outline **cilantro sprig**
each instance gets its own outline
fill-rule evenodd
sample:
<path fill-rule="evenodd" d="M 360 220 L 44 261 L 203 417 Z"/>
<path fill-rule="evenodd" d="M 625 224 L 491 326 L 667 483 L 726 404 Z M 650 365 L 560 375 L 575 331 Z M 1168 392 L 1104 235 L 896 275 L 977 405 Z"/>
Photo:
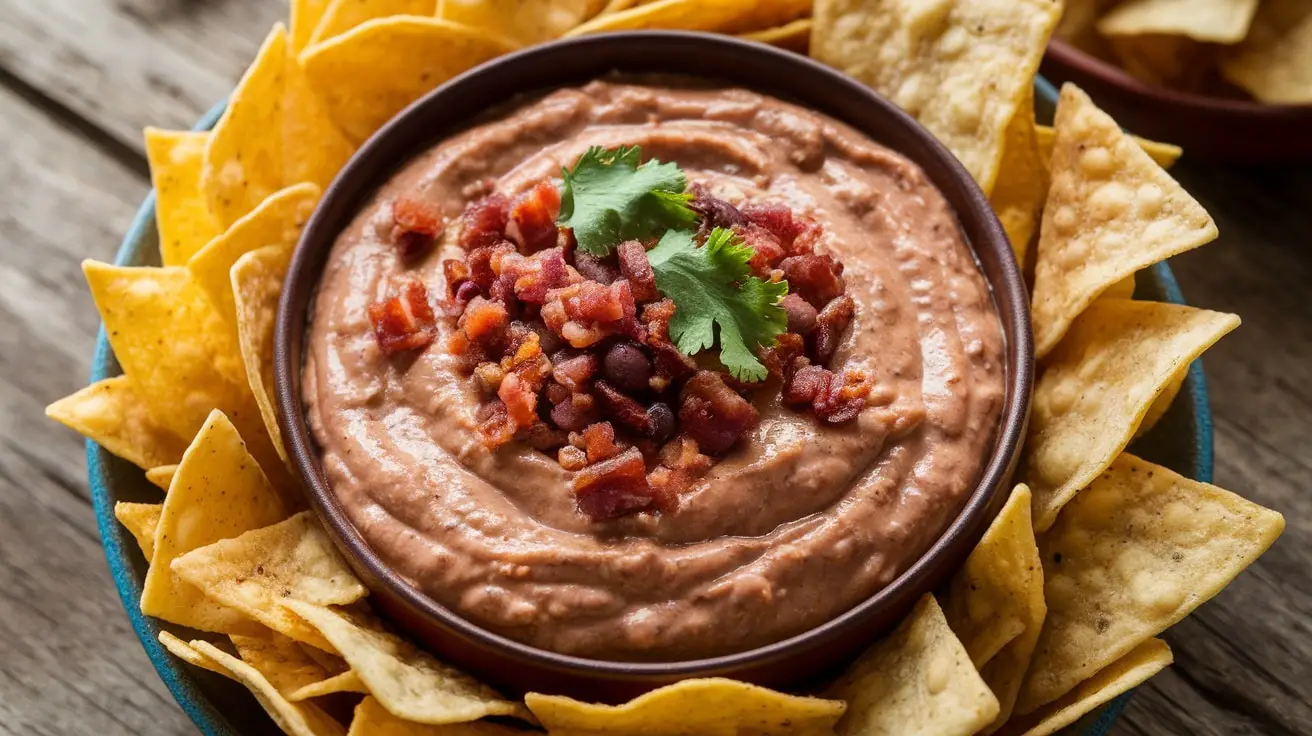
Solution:
<path fill-rule="evenodd" d="M 685 192 L 686 178 L 677 164 L 652 161 L 641 164 L 641 149 L 637 146 L 609 150 L 594 146 L 582 155 L 572 170 L 563 168 L 563 186 L 558 226 L 572 228 L 579 250 L 595 256 L 605 256 L 622 241 L 633 239 L 651 239 L 669 229 L 686 229 L 696 226 L 697 214 L 688 206 L 692 195 Z"/>

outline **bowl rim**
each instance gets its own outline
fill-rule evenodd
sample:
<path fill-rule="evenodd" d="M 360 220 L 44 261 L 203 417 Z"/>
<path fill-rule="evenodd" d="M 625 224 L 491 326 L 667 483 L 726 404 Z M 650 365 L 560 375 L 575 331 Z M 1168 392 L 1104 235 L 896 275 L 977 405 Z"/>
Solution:
<path fill-rule="evenodd" d="M 1276 120 L 1300 120 L 1312 118 L 1312 103 L 1297 104 L 1265 103 L 1259 101 L 1212 96 L 1174 89 L 1163 85 L 1146 82 L 1131 75 L 1122 68 L 1086 52 L 1061 39 L 1051 38 L 1047 48 L 1047 54 L 1053 62 L 1079 71 L 1138 98 L 1171 105 L 1200 112 Z"/>
<path fill-rule="evenodd" d="M 277 414 L 287 450 L 315 509 L 345 554 L 434 625 L 461 638 L 546 669 L 634 681 L 723 672 L 771 662 L 821 645 L 880 611 L 901 589 L 916 586 L 927 590 L 926 579 L 963 534 L 978 540 L 998 508 L 995 502 L 1019 454 L 1029 410 L 1034 368 L 1028 292 L 1007 239 L 983 192 L 956 158 L 909 115 L 846 75 L 803 56 L 753 42 L 696 32 L 635 31 L 570 38 L 528 48 L 490 61 L 439 86 L 390 120 L 356 152 L 325 192 L 305 228 L 288 272 L 278 309 L 274 349 Z M 406 139 L 408 122 L 428 109 L 471 93 L 485 78 L 517 73 L 512 84 L 519 94 L 574 85 L 579 74 L 544 84 L 521 81 L 531 68 L 548 68 L 567 54 L 589 54 L 589 78 L 597 78 L 620 65 L 614 60 L 639 45 L 647 52 L 639 59 L 625 59 L 623 72 L 670 73 L 682 70 L 671 59 L 695 43 L 701 64 L 712 54 L 779 68 L 792 67 L 809 82 L 837 88 L 889 118 L 947 173 L 951 180 L 933 182 L 944 193 L 954 186 L 970 212 L 955 212 L 959 220 L 976 219 L 984 242 L 970 243 L 973 255 L 992 249 L 1001 267 L 999 283 L 989 284 L 1004 333 L 1014 336 L 1005 347 L 1007 393 L 992 451 L 962 509 L 921 556 L 887 586 L 844 613 L 799 634 L 760 647 L 719 656 L 664 662 L 631 662 L 575 656 L 530 646 L 484 628 L 442 605 L 405 580 L 372 550 L 346 515 L 322 469 L 306 424 L 300 385 L 299 343 L 321 272 L 327 254 L 339 232 L 330 213 L 342 206 L 353 214 L 395 168 L 427 147 L 413 141 L 400 161 L 392 139 Z M 744 83 L 742 70 L 700 76 L 766 91 L 769 85 Z M 836 104 L 797 94 L 799 83 L 786 96 L 831 114 Z M 474 115 L 428 137 L 432 142 L 480 121 Z"/>

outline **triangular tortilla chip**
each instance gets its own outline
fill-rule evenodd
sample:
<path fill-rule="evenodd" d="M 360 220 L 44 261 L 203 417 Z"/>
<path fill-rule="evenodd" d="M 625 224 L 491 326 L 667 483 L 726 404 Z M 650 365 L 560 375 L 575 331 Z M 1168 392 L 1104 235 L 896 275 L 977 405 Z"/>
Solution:
<path fill-rule="evenodd" d="M 170 464 L 153 467 L 146 470 L 145 475 L 147 480 L 163 490 L 167 491 L 176 472 L 177 468 L 177 464 Z"/>
<path fill-rule="evenodd" d="M 719 0 L 715 2 L 703 2 L 699 0 L 656 0 L 618 11 L 603 13 L 565 33 L 565 38 L 597 33 L 627 30 L 660 29 L 676 29 L 714 32 L 718 31 L 729 32 L 735 23 L 751 12 L 756 4 L 753 0 Z"/>
<path fill-rule="evenodd" d="M 438 6 L 437 17 L 499 35 L 515 43 L 526 46 L 553 40 L 596 14 L 603 4 L 597 0 L 443 0 Z"/>
<path fill-rule="evenodd" d="M 189 664 L 223 675 L 228 677 L 228 672 L 210 659 L 196 651 L 190 644 L 165 630 L 161 630 L 158 636 L 158 641 L 171 653 Z"/>
<path fill-rule="evenodd" d="M 1284 528 L 1283 516 L 1215 486 L 1191 480 L 1125 453 L 1063 510 L 1055 525 L 1040 539 L 1048 614 L 1015 711 L 1026 714 L 1068 693 L 1080 683 L 1177 622 L 1222 589 L 1274 542 Z"/>
<path fill-rule="evenodd" d="M 348 736 L 524 736 L 526 732 L 496 723 L 484 721 L 438 726 L 420 724 L 400 719 L 388 712 L 375 697 L 366 697 L 356 707 Z"/>
<path fill-rule="evenodd" d="M 290 599 L 286 605 L 318 630 L 347 661 L 369 690 L 392 714 L 409 721 L 438 725 L 467 722 L 494 715 L 528 716 L 523 705 L 505 699 L 493 690 L 461 672 L 436 660 L 363 616 Z"/>
<path fill-rule="evenodd" d="M 1312 4 L 1304 0 L 1262 0 L 1248 36 L 1240 43 L 1223 53 L 1219 68 L 1227 79 L 1243 88 L 1260 101 L 1271 104 L 1312 104 Z"/>
<path fill-rule="evenodd" d="M 265 676 L 252 666 L 204 641 L 194 640 L 189 645 L 197 654 L 206 658 L 230 678 L 245 685 L 278 726 L 288 736 L 342 736 L 347 731 L 339 723 L 312 703 L 292 703 L 273 686 Z"/>
<path fill-rule="evenodd" d="M 310 47 L 300 58 L 311 87 L 323 97 L 336 123 L 355 141 L 363 141 L 409 104 L 453 77 L 485 61 L 513 50 L 513 45 L 474 29 L 438 19 L 399 16 L 369 21 L 345 33 Z"/>
<path fill-rule="evenodd" d="M 1035 126 L 1033 92 L 1030 88 L 1005 132 L 1003 157 L 995 185 L 990 195 L 990 202 L 1010 241 L 1018 264 L 1024 269 L 1029 245 L 1034 235 L 1048 189 L 1047 162 L 1042 157 L 1038 147 Z"/>
<path fill-rule="evenodd" d="M 251 634 L 262 630 L 252 619 L 207 597 L 203 591 L 180 578 L 170 566 L 177 557 L 195 549 L 277 522 L 286 517 L 284 506 L 233 426 L 221 412 L 214 411 L 184 455 L 165 501 L 155 539 L 155 552 L 145 580 L 141 603 L 142 612 L 183 626 L 222 633 Z"/>
<path fill-rule="evenodd" d="M 1188 377 L 1190 365 L 1185 365 L 1180 368 L 1165 389 L 1153 402 L 1146 413 L 1135 434 L 1136 439 L 1151 430 L 1161 419 L 1169 409 L 1183 387 L 1184 382 Z"/>
<path fill-rule="evenodd" d="M 138 397 L 126 375 L 99 381 L 49 405 L 45 410 L 47 416 L 96 442 L 109 452 L 143 468 L 178 462 L 186 448 L 186 441 L 180 436 L 157 424 L 151 416 L 150 408 Z"/>
<path fill-rule="evenodd" d="M 1160 166 L 1164 169 L 1169 169 L 1183 154 L 1183 149 L 1176 145 L 1151 140 L 1135 136 L 1130 137 Z M 1045 164 L 1051 161 L 1055 137 L 1055 130 L 1049 126 L 1040 125 L 1035 128 L 1040 155 Z"/>
<path fill-rule="evenodd" d="M 356 693 L 367 694 L 368 690 L 355 672 L 351 670 L 315 682 L 307 684 L 288 694 L 288 698 L 294 702 L 337 693 Z M 419 724 L 415 724 L 415 728 L 420 728 Z"/>
<path fill-rule="evenodd" d="M 293 55 L 297 55 L 309 45 L 312 36 L 332 0 L 291 0 L 289 12 L 289 28 L 288 32 L 289 48 Z"/>
<path fill-rule="evenodd" d="M 776 46 L 801 53 L 806 53 L 813 26 L 813 18 L 802 18 L 780 26 L 738 34 L 740 38 Z"/>
<path fill-rule="evenodd" d="M 209 132 L 171 131 L 147 127 L 144 132 L 146 153 L 156 197 L 156 221 L 162 265 L 168 266 L 184 264 L 197 251 L 220 232 L 210 212 L 200 186 L 204 150 L 210 138 Z"/>
<path fill-rule="evenodd" d="M 1103 36 L 1136 36 L 1155 34 L 1187 37 L 1200 42 L 1231 44 L 1241 41 L 1247 35 L 1258 6 L 1258 0 L 1129 0 L 1114 7 L 1097 22 L 1097 29 Z"/>
<path fill-rule="evenodd" d="M 141 550 L 145 560 L 149 563 L 152 559 L 154 552 L 154 542 L 156 530 L 161 516 L 162 504 L 120 502 L 115 503 L 114 511 L 115 517 L 135 538 Z"/>
<path fill-rule="evenodd" d="M 1096 477 L 1128 445 L 1152 404 L 1187 366 L 1215 342 L 1239 325 L 1238 316 L 1172 304 L 1128 300 L 1098 299 L 1079 316 L 1050 358 L 1033 392 L 1033 407 L 1019 475 L 1034 493 L 1034 527 L 1041 532 L 1051 527 L 1061 508 Z"/>
<path fill-rule="evenodd" d="M 549 732 L 565 734 L 643 734 L 647 736 L 678 736 L 682 734 L 726 735 L 751 733 L 757 736 L 823 734 L 832 734 L 834 725 L 846 710 L 843 701 L 788 694 L 722 677 L 686 680 L 662 687 L 617 706 L 579 702 L 568 697 L 530 693 L 526 697 L 527 706 Z"/>
<path fill-rule="evenodd" d="M 312 627 L 280 605 L 289 600 L 299 600 L 322 605 L 353 603 L 368 594 L 338 554 L 326 534 L 309 512 L 302 512 L 272 526 L 256 529 L 191 551 L 172 562 L 172 569 L 181 579 L 201 590 L 210 598 L 241 613 L 290 638 L 331 651 L 331 645 Z"/>
<path fill-rule="evenodd" d="M 825 695 L 848 702 L 848 711 L 836 726 L 839 736 L 970 736 L 994 720 L 1000 709 L 997 700 L 980 677 L 964 647 L 951 631 L 941 609 L 932 594 L 926 594 L 892 634 L 873 645 L 827 691 Z"/>
<path fill-rule="evenodd" d="M 326 104 L 310 87 L 299 61 L 299 49 L 290 49 L 287 57 L 282 120 L 284 179 L 287 183 L 308 182 L 324 190 L 353 154 L 356 148 L 332 119 Z"/>
<path fill-rule="evenodd" d="M 274 337 L 278 304 L 284 280 L 293 251 L 290 246 L 268 246 L 243 255 L 230 270 L 230 286 L 235 302 L 238 341 L 250 388 L 261 413 L 265 428 L 276 450 L 286 460 L 275 404 L 274 357 Z"/>
<path fill-rule="evenodd" d="M 987 194 L 993 189 L 1001 164 L 1006 130 L 1030 92 L 1044 48 L 1061 14 L 1062 4 L 1059 0 L 944 0 L 931 6 L 895 0 L 816 0 L 810 55 L 857 78 L 918 119 L 955 154 Z"/>
<path fill-rule="evenodd" d="M 1082 717 L 1146 681 L 1172 663 L 1173 655 L 1165 642 L 1154 638 L 1146 641 L 1078 686 L 1062 698 L 1029 715 L 1008 724 L 1002 732 L 1005 736 L 1049 736 L 1076 722 Z"/>
<path fill-rule="evenodd" d="M 275 632 L 265 632 L 255 636 L 232 635 L 230 639 L 242 660 L 260 672 L 277 691 L 293 700 L 290 695 L 305 686 L 321 682 L 329 677 L 329 673 L 305 653 L 304 649 L 296 641 Z"/>
<path fill-rule="evenodd" d="M 205 151 L 201 185 L 210 213 L 221 230 L 228 227 L 284 186 L 282 154 L 282 112 L 287 50 L 287 34 L 284 26 L 279 22 L 266 38 L 255 59 L 232 93 L 223 114 L 215 126 Z"/>
<path fill-rule="evenodd" d="M 1037 359 L 1045 356 L 1054 349 L 1074 319 L 1109 286 L 1143 268 L 1216 239 L 1218 230 L 1206 211 L 1078 88 L 1066 83 L 1058 103 L 1051 184 L 1042 220 L 1036 265 L 1032 309 Z"/>
<path fill-rule="evenodd" d="M 376 19 L 399 15 L 416 16 L 433 16 L 437 11 L 438 0 L 330 0 L 327 8 L 324 13 L 309 42 L 311 46 L 334 38 L 348 32 L 366 22 Z"/>

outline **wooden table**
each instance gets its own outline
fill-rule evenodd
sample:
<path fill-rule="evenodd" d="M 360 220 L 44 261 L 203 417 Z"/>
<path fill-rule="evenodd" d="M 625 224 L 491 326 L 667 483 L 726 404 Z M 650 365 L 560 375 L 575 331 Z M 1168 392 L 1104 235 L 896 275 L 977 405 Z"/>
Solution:
<path fill-rule="evenodd" d="M 131 631 L 109 580 L 91 509 L 80 438 L 43 418 L 43 406 L 85 384 L 98 320 L 78 267 L 84 257 L 109 260 L 149 184 L 140 131 L 143 126 L 186 127 L 231 88 L 272 23 L 286 16 L 285 3 L 255 0 L 0 0 L 0 243 L 0 734 L 127 736 L 195 732 L 159 681 Z M 1312 732 L 1312 491 L 1312 316 L 1312 168 L 1225 168 L 1192 163 L 1186 157 L 1175 172 L 1219 220 L 1221 241 L 1172 262 L 1186 295 L 1196 305 L 1240 313 L 1245 325 L 1208 354 L 1206 363 L 1216 420 L 1216 482 L 1284 512 L 1289 522 L 1283 540 L 1223 594 L 1166 634 L 1177 664 L 1138 692 L 1117 734 L 1299 734 Z"/>

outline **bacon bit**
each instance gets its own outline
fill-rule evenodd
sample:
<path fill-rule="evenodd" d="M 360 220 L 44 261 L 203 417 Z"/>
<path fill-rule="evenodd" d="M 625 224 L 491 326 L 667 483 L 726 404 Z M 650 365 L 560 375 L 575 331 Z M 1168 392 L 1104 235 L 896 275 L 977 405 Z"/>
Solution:
<path fill-rule="evenodd" d="M 864 376 L 857 372 L 847 372 L 842 378 L 824 367 L 809 365 L 797 371 L 786 383 L 782 397 L 784 403 L 795 406 L 810 406 L 819 418 L 830 424 L 841 424 L 856 418 L 865 404 L 865 398 L 870 392 L 870 387 Z"/>
<path fill-rule="evenodd" d="M 778 303 L 785 311 L 787 315 L 788 332 L 803 335 L 809 334 L 815 328 L 817 320 L 817 309 L 797 294 L 789 293 Z"/>
<path fill-rule="evenodd" d="M 481 297 L 477 297 L 469 303 L 458 321 L 457 325 L 471 343 L 483 345 L 492 345 L 500 341 L 509 321 L 509 316 L 505 306 L 501 303 Z"/>
<path fill-rule="evenodd" d="M 394 200 L 392 207 L 394 226 L 391 233 L 392 239 L 404 261 L 412 261 L 418 259 L 431 248 L 442 228 L 442 213 L 436 205 L 422 200 L 403 195 Z"/>
<path fill-rule="evenodd" d="M 436 317 L 427 297 L 427 290 L 421 282 L 412 280 L 405 283 L 400 294 L 370 305 L 368 313 L 379 347 L 387 355 L 423 348 L 431 344 L 435 335 Z"/>
<path fill-rule="evenodd" d="M 686 384 L 682 393 L 679 417 L 685 432 L 708 454 L 720 455 L 728 451 L 759 419 L 759 414 L 753 406 L 726 385 L 720 374 L 703 370 L 696 373 Z"/>
<path fill-rule="evenodd" d="M 743 243 L 753 249 L 753 255 L 749 263 L 754 272 L 759 276 L 767 277 L 771 271 L 785 256 L 785 251 L 777 237 L 769 231 L 758 225 L 749 223 L 734 229 Z"/>
<path fill-rule="evenodd" d="M 499 364 L 489 361 L 480 363 L 473 371 L 474 377 L 483 393 L 492 394 L 496 393 L 505 377 L 505 373 Z"/>
<path fill-rule="evenodd" d="M 654 272 L 647 257 L 646 250 L 640 242 L 632 240 L 620 244 L 617 248 L 617 254 L 622 275 L 627 279 L 633 292 L 634 302 L 652 302 L 661 298 L 659 290 L 657 289 Z"/>
<path fill-rule="evenodd" d="M 813 253 L 824 231 L 820 224 L 809 217 L 795 219 L 795 228 L 798 232 L 788 247 L 789 255 L 808 255 Z"/>
<path fill-rule="evenodd" d="M 517 197 L 509 209 L 508 221 L 504 228 L 506 236 L 518 245 L 521 253 L 529 254 L 555 246 L 557 242 L 557 231 L 556 220 L 560 206 L 560 193 L 552 182 L 544 180 L 538 182 L 531 188 Z"/>
<path fill-rule="evenodd" d="M 574 251 L 575 267 L 584 279 L 598 282 L 605 285 L 609 285 L 620 277 L 618 270 L 607 263 L 602 259 L 584 252 Z"/>
<path fill-rule="evenodd" d="M 545 452 L 567 445 L 567 434 L 557 429 L 552 428 L 542 421 L 537 421 L 526 429 L 521 430 L 516 437 L 534 449 Z"/>
<path fill-rule="evenodd" d="M 503 379 L 497 391 L 498 397 L 506 407 L 509 420 L 515 425 L 516 429 L 530 427 L 537 418 L 536 412 L 537 396 L 535 391 L 516 373 L 509 373 Z"/>
<path fill-rule="evenodd" d="M 558 383 L 572 392 L 577 393 L 584 391 L 587 383 L 598 372 L 600 362 L 595 354 L 589 352 L 554 362 L 552 376 Z"/>
<path fill-rule="evenodd" d="M 822 366 L 806 365 L 793 373 L 785 384 L 781 398 L 784 404 L 796 406 L 807 406 L 819 396 L 825 393 L 833 376 L 832 372 Z"/>
<path fill-rule="evenodd" d="M 546 303 L 542 306 L 541 315 L 546 326 L 576 348 L 585 348 L 610 335 L 630 332 L 636 329 L 636 307 L 627 281 L 621 279 L 608 287 L 594 282 L 587 281 L 548 291 Z"/>
<path fill-rule="evenodd" d="M 498 279 L 501 260 L 506 253 L 514 253 L 514 246 L 506 241 L 502 240 L 487 246 L 480 247 L 470 251 L 465 259 L 470 280 L 477 285 L 484 293 L 488 293 L 493 285 Z"/>
<path fill-rule="evenodd" d="M 833 357 L 841 341 L 855 314 L 855 304 L 851 297 L 844 294 L 830 301 L 819 313 L 816 319 L 816 330 L 814 340 L 814 357 L 817 363 L 827 365 Z"/>
<path fill-rule="evenodd" d="M 517 427 L 510 419 L 506 405 L 498 399 L 494 399 L 491 403 L 485 405 L 484 417 L 478 428 L 485 446 L 489 449 L 494 449 L 511 441 L 514 437 Z"/>
<path fill-rule="evenodd" d="M 580 470 L 587 465 L 587 457 L 584 451 L 571 445 L 566 445 L 558 450 L 557 456 L 558 462 L 565 470 L 572 471 L 576 471 Z"/>
<path fill-rule="evenodd" d="M 586 452 L 589 463 L 597 463 L 616 456 L 628 449 L 629 445 L 616 441 L 616 434 L 612 424 L 606 421 L 602 421 L 591 424 L 584 429 L 579 437 L 582 447 Z"/>
<path fill-rule="evenodd" d="M 742 214 L 745 220 L 770 232 L 782 246 L 789 246 L 800 230 L 794 219 L 792 210 L 787 206 L 780 204 L 748 204 L 742 208 Z"/>
<path fill-rule="evenodd" d="M 503 256 L 501 263 L 501 278 L 508 279 L 513 286 L 514 294 L 523 302 L 540 305 L 546 302 L 548 290 L 568 285 L 571 280 L 562 249 L 554 247 L 536 253 L 527 258 L 514 253 Z"/>
<path fill-rule="evenodd" d="M 653 509 L 670 509 L 674 499 L 659 493 L 647 483 L 645 464 L 642 454 L 637 448 L 631 448 L 622 453 L 602 462 L 590 465 L 577 472 L 574 478 L 573 485 L 579 510 L 595 522 L 608 520 L 632 513 Z"/>
<path fill-rule="evenodd" d="M 581 431 L 599 421 L 600 416 L 592 396 L 587 394 L 574 394 L 564 400 L 556 403 L 550 412 L 551 420 L 558 426 L 565 430 L 573 432 Z"/>
<path fill-rule="evenodd" d="M 654 425 L 646 410 L 641 404 L 621 392 L 606 381 L 598 379 L 594 384 L 598 401 L 604 413 L 626 428 L 641 435 L 649 437 L 653 435 Z"/>
<path fill-rule="evenodd" d="M 662 447 L 659 454 L 661 465 L 673 470 L 684 471 L 698 476 L 710 469 L 714 461 L 708 456 L 701 453 L 697 441 L 686 435 L 679 435 Z"/>
<path fill-rule="evenodd" d="M 790 291 L 797 293 L 814 306 L 819 309 L 844 292 L 845 284 L 841 276 L 844 266 L 827 254 L 812 254 L 791 256 L 783 260 L 779 265 L 789 283 Z"/>
<path fill-rule="evenodd" d="M 505 232 L 509 219 L 509 202 L 503 194 L 494 193 L 470 203 L 465 209 L 461 217 L 463 225 L 459 238 L 459 245 L 469 252 L 478 248 L 490 246 L 505 238 Z"/>
<path fill-rule="evenodd" d="M 727 201 L 714 196 L 704 185 L 697 183 L 692 186 L 693 199 L 689 203 L 689 207 L 702 216 L 703 220 L 702 227 L 708 231 L 713 227 L 732 228 L 745 224 L 744 213 Z"/>
<path fill-rule="evenodd" d="M 642 342 L 652 351 L 655 374 L 649 382 L 653 390 L 662 392 L 672 384 L 693 374 L 696 370 L 696 364 L 689 356 L 685 355 L 669 340 L 668 325 L 676 310 L 674 303 L 668 299 L 643 305 L 642 317 L 643 327 Z"/>
<path fill-rule="evenodd" d="M 452 259 L 445 259 L 442 263 L 443 273 L 447 291 L 447 298 L 455 301 L 460 286 L 469 281 L 469 270 L 464 260 Z"/>
<path fill-rule="evenodd" d="M 458 288 L 453 298 L 445 301 L 442 305 L 443 312 L 450 317 L 459 317 L 463 312 L 468 303 L 480 294 L 478 286 L 471 281 L 464 281 Z"/>
<path fill-rule="evenodd" d="M 787 380 L 798 368 L 795 362 L 800 356 L 804 362 L 805 342 L 801 335 L 790 332 L 782 334 L 778 337 L 774 346 L 762 350 L 760 356 L 763 363 L 771 375 Z"/>

